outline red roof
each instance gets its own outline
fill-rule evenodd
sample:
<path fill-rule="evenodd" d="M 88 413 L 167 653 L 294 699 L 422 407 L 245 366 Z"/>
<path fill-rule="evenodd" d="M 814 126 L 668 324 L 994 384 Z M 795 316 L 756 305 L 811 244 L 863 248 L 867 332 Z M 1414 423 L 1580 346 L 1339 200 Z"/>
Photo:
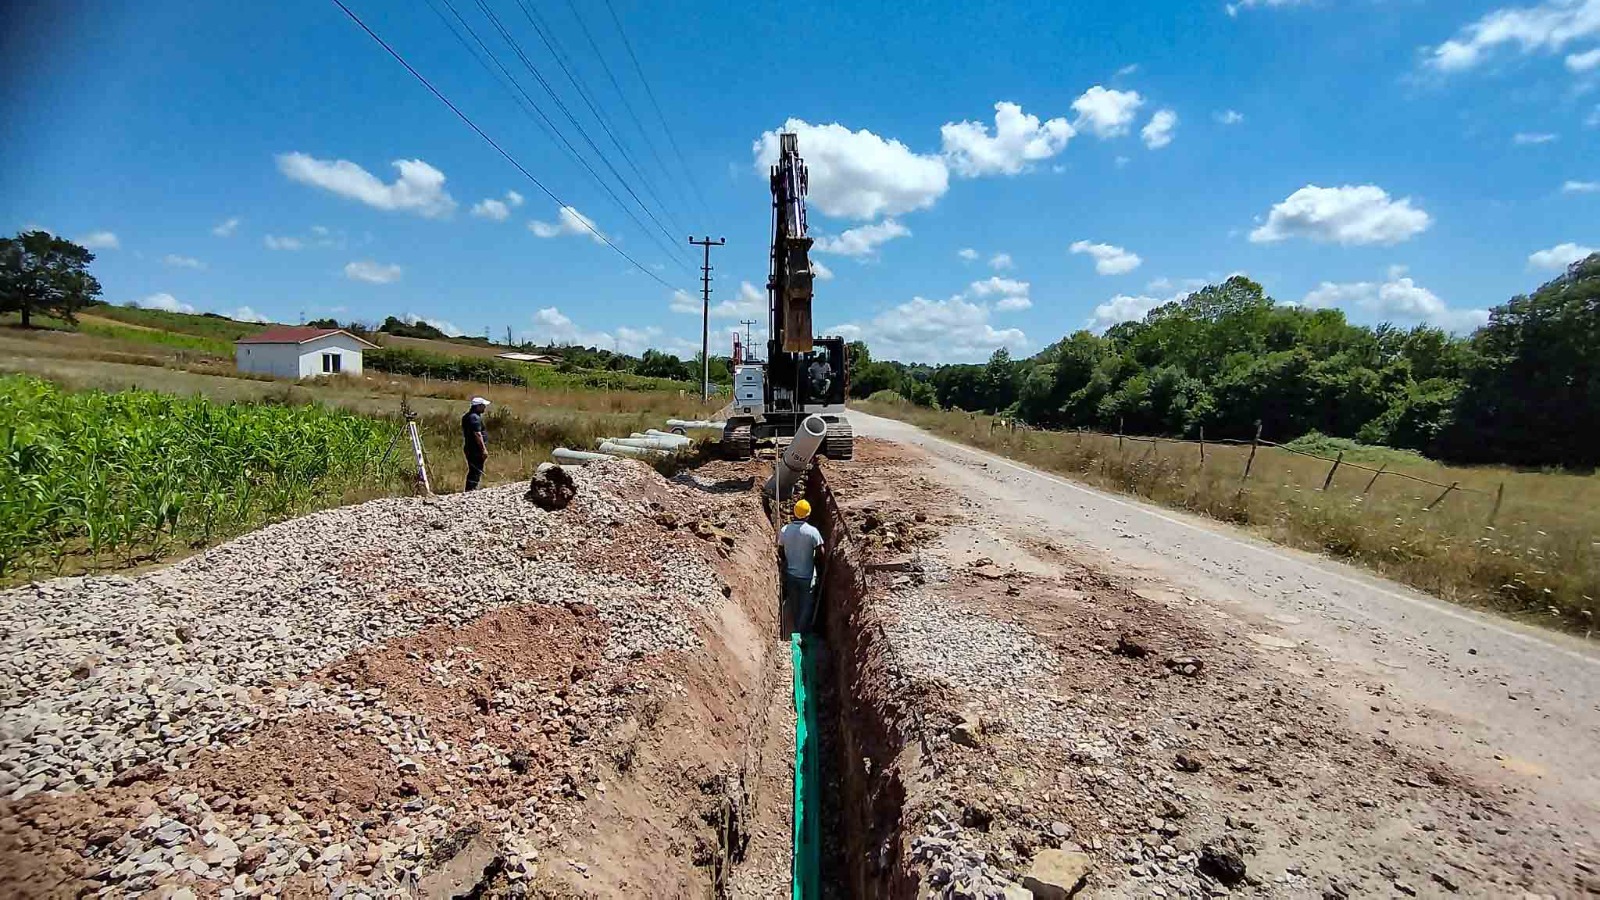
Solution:
<path fill-rule="evenodd" d="M 234 343 L 253 344 L 302 344 L 335 334 L 343 334 L 370 347 L 377 346 L 341 329 L 321 328 L 301 326 L 273 326 L 253 335 L 239 339 Z"/>

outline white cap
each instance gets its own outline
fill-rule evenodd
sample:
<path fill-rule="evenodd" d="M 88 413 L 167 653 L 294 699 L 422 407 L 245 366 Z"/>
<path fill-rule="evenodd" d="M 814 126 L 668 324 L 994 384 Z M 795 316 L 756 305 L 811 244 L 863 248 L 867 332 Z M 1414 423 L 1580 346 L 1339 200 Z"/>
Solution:
<path fill-rule="evenodd" d="M 486 406 L 490 405 L 490 401 L 482 397 L 474 396 L 469 403 L 474 406 Z"/>

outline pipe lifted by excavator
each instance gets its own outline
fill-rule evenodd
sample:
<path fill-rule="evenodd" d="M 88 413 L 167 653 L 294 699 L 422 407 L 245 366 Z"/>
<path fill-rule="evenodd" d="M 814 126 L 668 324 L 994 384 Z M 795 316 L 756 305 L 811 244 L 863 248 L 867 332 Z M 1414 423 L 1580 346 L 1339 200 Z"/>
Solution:
<path fill-rule="evenodd" d="M 804 419 L 795 435 L 778 459 L 774 475 L 765 483 L 765 493 L 780 500 L 787 499 L 801 478 L 820 447 L 827 432 L 827 424 L 821 416 L 813 414 Z"/>

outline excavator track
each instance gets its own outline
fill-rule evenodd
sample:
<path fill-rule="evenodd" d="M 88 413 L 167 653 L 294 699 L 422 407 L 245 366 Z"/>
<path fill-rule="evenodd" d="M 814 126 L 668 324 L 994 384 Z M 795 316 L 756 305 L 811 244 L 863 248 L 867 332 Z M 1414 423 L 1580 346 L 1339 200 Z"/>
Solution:
<path fill-rule="evenodd" d="M 853 430 L 847 421 L 840 420 L 828 423 L 827 431 L 824 437 L 822 452 L 829 460 L 849 460 L 853 458 Z"/>
<path fill-rule="evenodd" d="M 752 458 L 753 452 L 752 428 L 748 425 L 734 425 L 724 428 L 721 444 L 725 458 L 732 460 L 747 460 Z"/>

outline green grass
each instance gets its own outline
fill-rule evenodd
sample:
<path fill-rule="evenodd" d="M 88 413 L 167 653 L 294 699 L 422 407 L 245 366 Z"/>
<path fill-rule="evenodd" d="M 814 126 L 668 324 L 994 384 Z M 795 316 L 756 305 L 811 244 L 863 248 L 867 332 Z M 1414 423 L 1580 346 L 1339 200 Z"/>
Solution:
<path fill-rule="evenodd" d="M 81 317 L 76 329 L 79 333 L 112 339 L 192 351 L 218 357 L 232 357 L 233 351 L 231 340 L 183 333 L 122 326 L 108 321 L 99 320 L 92 317 Z"/>
<path fill-rule="evenodd" d="M 98 305 L 84 310 L 84 314 L 157 330 L 214 339 L 230 346 L 234 340 L 261 332 L 269 325 L 245 322 L 207 314 L 190 314 L 123 306 Z"/>
<path fill-rule="evenodd" d="M 1430 466 L 1436 464 L 1415 451 L 1363 444 L 1352 439 L 1332 437 L 1313 431 L 1285 444 L 1286 448 L 1333 459 L 1343 454 L 1345 460 L 1351 462 L 1395 466 Z"/>
<path fill-rule="evenodd" d="M 1410 453 L 1365 448 L 1316 436 L 1295 444 L 1296 449 L 1332 457 L 1345 448 L 1345 462 L 1387 468 L 1383 476 L 1345 464 L 1329 477 L 1332 463 L 1272 447 L 1259 447 L 1247 481 L 1243 478 L 1250 447 L 1208 443 L 1203 464 L 1196 442 L 1120 440 L 1108 434 L 1005 429 L 992 417 L 867 400 L 857 405 L 866 412 L 898 418 L 937 433 L 1089 484 L 1241 525 L 1270 540 L 1348 560 L 1445 599 L 1588 636 L 1594 628 L 1600 600 L 1600 475 L 1447 466 Z M 1450 491 L 1399 476 L 1397 472 L 1459 488 Z"/>

